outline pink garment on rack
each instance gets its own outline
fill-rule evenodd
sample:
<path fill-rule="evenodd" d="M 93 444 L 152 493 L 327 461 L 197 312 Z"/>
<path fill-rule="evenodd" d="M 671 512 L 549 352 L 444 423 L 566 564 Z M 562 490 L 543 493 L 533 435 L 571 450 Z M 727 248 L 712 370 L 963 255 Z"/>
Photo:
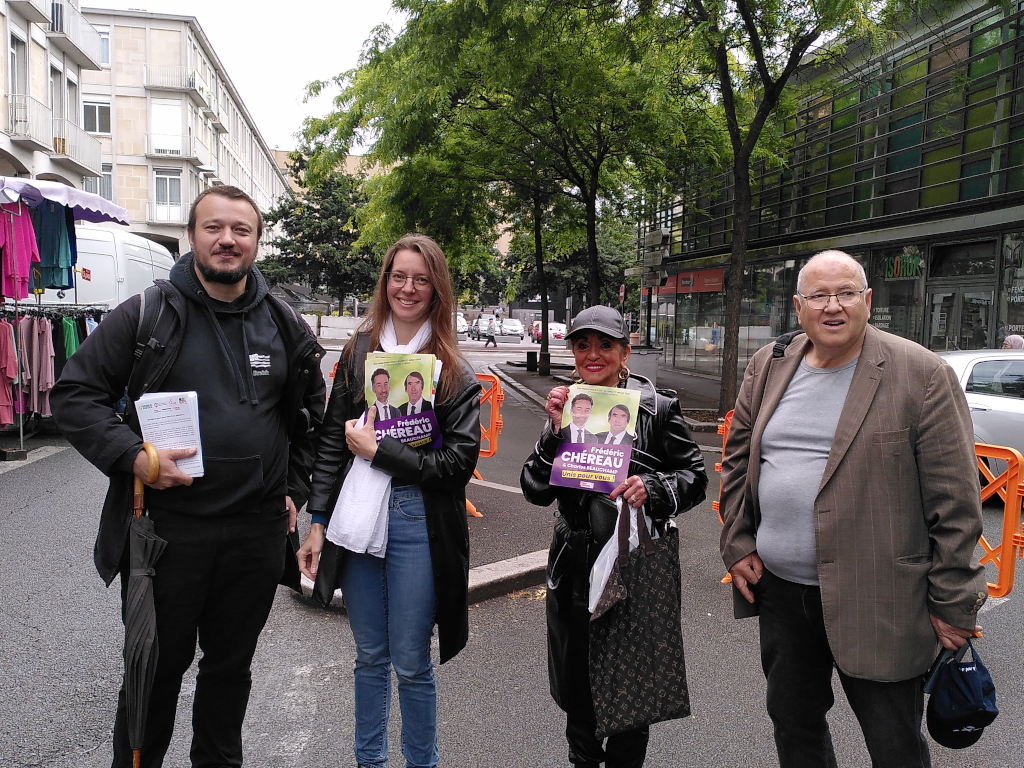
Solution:
<path fill-rule="evenodd" d="M 41 261 L 34 229 L 28 207 L 20 201 L 15 203 L 0 204 L 0 248 L 2 248 L 2 268 L 0 268 L 0 295 L 12 298 L 25 299 L 29 294 L 28 289 L 31 263 Z"/>
<path fill-rule="evenodd" d="M 29 410 L 29 405 L 26 401 L 26 394 L 31 391 L 32 381 L 30 351 L 34 334 L 31 317 L 25 316 L 18 321 L 17 329 L 17 347 L 19 359 L 20 386 L 14 389 L 15 399 L 15 413 L 24 414 Z"/>
<path fill-rule="evenodd" d="M 14 424 L 14 416 L 12 386 L 18 379 L 18 361 L 14 351 L 14 344 L 13 327 L 5 320 L 0 317 L 0 427 Z"/>
<path fill-rule="evenodd" d="M 33 340 L 33 354 L 32 358 L 34 383 L 31 400 L 32 405 L 31 410 L 44 416 L 51 416 L 49 401 L 49 394 L 55 383 L 54 368 L 54 350 L 52 342 L 52 328 L 51 321 L 45 317 L 35 318 L 35 336 Z"/>

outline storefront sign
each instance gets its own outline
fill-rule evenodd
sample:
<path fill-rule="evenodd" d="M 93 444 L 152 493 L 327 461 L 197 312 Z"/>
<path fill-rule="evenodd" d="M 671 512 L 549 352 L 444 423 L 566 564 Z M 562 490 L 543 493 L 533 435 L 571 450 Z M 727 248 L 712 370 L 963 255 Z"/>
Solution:
<path fill-rule="evenodd" d="M 892 317 L 889 306 L 872 308 L 871 325 L 880 329 L 889 330 Z"/>
<path fill-rule="evenodd" d="M 670 277 L 664 287 L 660 288 L 654 287 L 654 295 L 667 295 L 712 292 L 719 292 L 723 290 L 724 280 L 724 272 L 722 268 L 711 269 L 679 273 Z M 643 296 L 647 295 L 648 290 L 645 286 Z"/>
<path fill-rule="evenodd" d="M 922 277 L 923 258 L 916 248 L 911 247 L 906 249 L 900 254 L 882 259 L 879 265 L 879 270 L 883 279 L 887 281 L 904 280 L 915 280 Z"/>

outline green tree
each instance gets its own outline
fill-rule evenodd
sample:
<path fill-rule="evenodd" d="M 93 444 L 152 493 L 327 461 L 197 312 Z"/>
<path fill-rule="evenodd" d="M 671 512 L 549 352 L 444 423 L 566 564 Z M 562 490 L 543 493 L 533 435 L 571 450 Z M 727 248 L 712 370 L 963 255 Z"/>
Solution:
<path fill-rule="evenodd" d="M 574 200 L 582 211 L 588 301 L 599 303 L 602 283 L 597 232 L 602 200 L 616 197 L 623 186 L 652 187 L 678 166 L 681 155 L 706 146 L 715 132 L 703 130 L 703 113 L 692 105 L 705 101 L 705 92 L 658 49 L 648 44 L 655 28 L 641 21 L 627 24 L 570 8 L 555 14 L 543 0 L 398 0 L 394 5 L 410 14 L 405 29 L 394 38 L 383 29 L 372 40 L 358 69 L 335 78 L 342 89 L 329 116 L 308 121 L 304 135 L 313 157 L 314 173 L 333 168 L 354 137 L 374 138 L 370 158 L 393 169 L 381 186 L 388 192 L 378 200 L 381 209 L 424 195 L 445 199 L 445 205 L 406 207 L 394 216 L 418 215 L 414 223 L 424 231 L 442 231 L 438 220 L 452 223 L 444 233 L 458 243 L 458 230 L 478 238 L 493 234 L 498 222 L 481 216 L 481 208 L 497 210 L 502 202 L 519 204 L 526 222 L 553 192 Z"/>
<path fill-rule="evenodd" d="M 269 241 L 275 252 L 260 262 L 260 268 L 271 284 L 290 283 L 304 284 L 313 290 L 334 296 L 341 302 L 351 294 L 367 299 L 376 282 L 379 262 L 368 249 L 356 246 L 360 234 L 353 224 L 354 216 L 366 203 L 359 178 L 336 172 L 307 184 L 298 195 L 284 197 L 265 217 L 268 227 L 279 227 L 279 233 Z M 306 159 L 296 154 L 289 168 L 290 173 L 302 183 Z"/>

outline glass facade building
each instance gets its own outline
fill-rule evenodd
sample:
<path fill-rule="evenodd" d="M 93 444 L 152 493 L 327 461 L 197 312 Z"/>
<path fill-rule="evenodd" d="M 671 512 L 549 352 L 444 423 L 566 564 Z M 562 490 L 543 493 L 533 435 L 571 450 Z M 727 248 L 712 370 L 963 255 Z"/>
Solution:
<path fill-rule="evenodd" d="M 812 254 L 829 247 L 844 250 L 864 264 L 873 291 L 871 324 L 938 350 L 998 347 L 1005 335 L 1024 331 L 1024 0 L 1005 5 L 966 4 L 958 14 L 921 25 L 885 54 L 857 64 L 854 46 L 841 74 L 808 73 L 828 84 L 827 93 L 808 99 L 785 122 L 788 157 L 785 166 L 752 165 L 752 202 L 740 324 L 740 368 L 757 348 L 797 325 L 792 302 L 798 270 Z M 729 259 L 733 212 L 730 179 L 722 176 L 711 194 L 681 190 L 675 199 L 662 202 L 641 226 L 640 237 L 658 228 L 671 232 L 668 255 L 660 267 L 665 286 L 652 287 L 652 336 L 662 348 L 665 364 L 720 376 L 724 300 L 720 275 Z"/>

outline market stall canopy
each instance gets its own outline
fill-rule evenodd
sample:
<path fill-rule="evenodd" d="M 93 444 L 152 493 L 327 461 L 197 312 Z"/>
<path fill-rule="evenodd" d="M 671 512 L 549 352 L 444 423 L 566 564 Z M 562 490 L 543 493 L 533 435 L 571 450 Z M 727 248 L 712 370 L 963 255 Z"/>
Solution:
<path fill-rule="evenodd" d="M 46 200 L 56 202 L 71 209 L 76 220 L 92 222 L 102 222 L 109 221 L 126 225 L 130 224 L 127 210 L 98 195 L 86 192 L 61 183 L 36 179 L 13 178 L 0 176 L 0 202 L 14 203 L 20 199 L 30 206 L 35 206 Z"/>

